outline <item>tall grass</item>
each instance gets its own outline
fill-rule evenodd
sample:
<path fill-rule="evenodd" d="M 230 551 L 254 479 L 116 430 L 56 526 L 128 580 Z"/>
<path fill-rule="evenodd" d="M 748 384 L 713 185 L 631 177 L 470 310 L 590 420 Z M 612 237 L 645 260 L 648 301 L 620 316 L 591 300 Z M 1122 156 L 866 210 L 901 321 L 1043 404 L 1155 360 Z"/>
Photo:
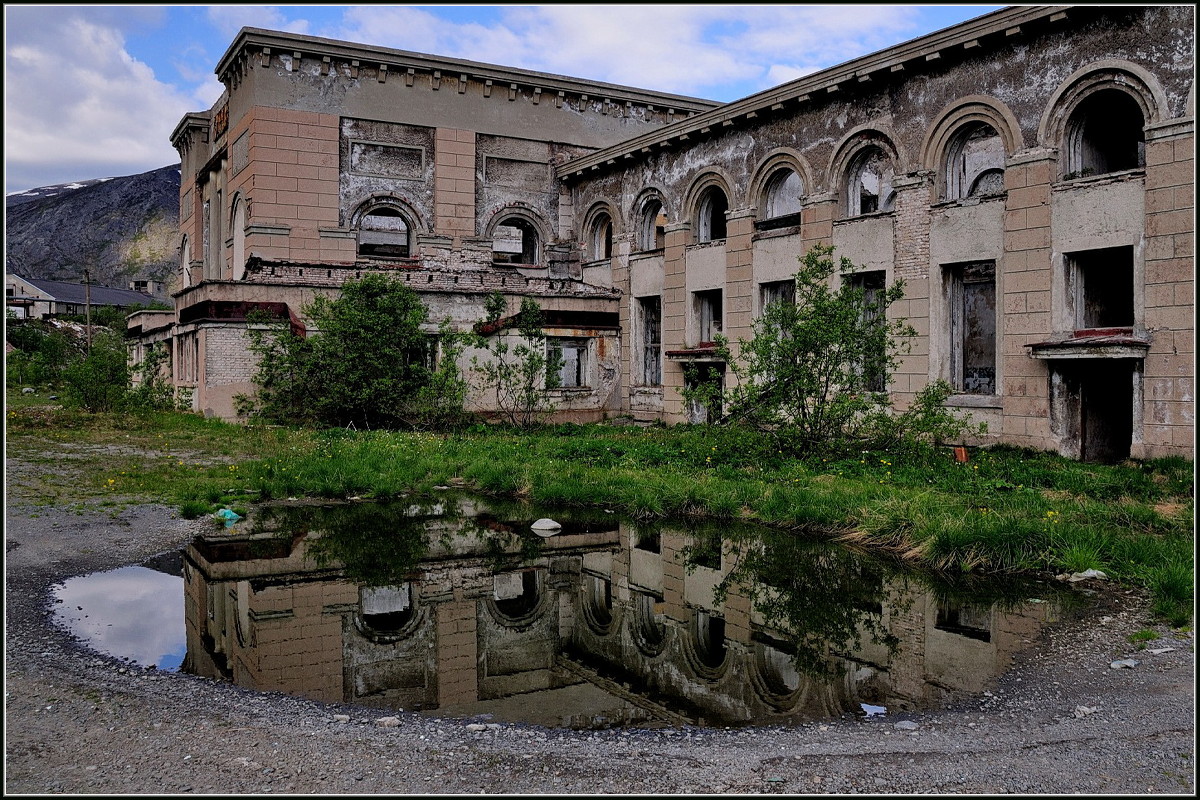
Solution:
<path fill-rule="evenodd" d="M 388 498 L 425 493 L 445 483 L 551 506 L 606 509 L 647 523 L 683 515 L 698 519 L 757 521 L 780 529 L 812 531 L 903 556 L 914 564 L 947 572 L 1006 571 L 1077 572 L 1092 568 L 1153 591 L 1160 612 L 1175 619 L 1190 613 L 1193 578 L 1193 463 L 1180 457 L 1116 465 L 1083 464 L 1050 454 L 1009 447 L 973 451 L 968 463 L 955 462 L 948 450 L 866 451 L 845 446 L 802 455 L 783 451 L 770 436 L 744 430 L 709 426 L 637 427 L 563 425 L 522 433 L 496 427 L 452 434 L 322 431 L 231 425 L 186 414 L 92 415 L 24 404 L 8 414 L 8 444 L 30 458 L 59 459 L 63 447 L 71 447 L 77 478 L 61 491 L 188 504 L 189 514 L 204 503 L 211 508 L 273 497 Z M 111 447 L 89 451 L 91 445 L 121 445 L 121 455 L 113 456 Z"/>

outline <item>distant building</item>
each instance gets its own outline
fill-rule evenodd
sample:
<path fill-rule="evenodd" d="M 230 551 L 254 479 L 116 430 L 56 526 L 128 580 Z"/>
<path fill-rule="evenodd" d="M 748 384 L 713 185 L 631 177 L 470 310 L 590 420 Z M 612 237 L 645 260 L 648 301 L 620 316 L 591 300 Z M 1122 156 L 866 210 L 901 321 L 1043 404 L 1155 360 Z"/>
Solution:
<path fill-rule="evenodd" d="M 93 309 L 106 306 L 124 310 L 139 306 L 147 306 L 155 301 L 151 295 L 144 292 L 91 285 L 90 289 L 86 284 L 28 278 L 6 273 L 6 309 L 19 319 L 39 319 L 67 315 L 85 315 L 90 294 L 90 303 Z"/>
<path fill-rule="evenodd" d="M 172 342 L 173 379 L 201 412 L 233 419 L 236 395 L 251 392 L 255 365 L 247 344 L 248 312 L 282 305 L 299 325 L 307 303 L 370 271 L 395 274 L 420 293 L 434 321 L 448 317 L 463 329 L 482 317 L 485 294 L 500 290 L 512 311 L 531 296 L 546 310 L 548 345 L 564 355 L 559 418 L 591 421 L 619 416 L 672 423 L 705 418 L 682 394 L 689 366 L 723 376 L 712 337 L 747 338 L 765 303 L 787 299 L 798 257 L 816 244 L 831 244 L 861 268 L 850 280 L 869 290 L 903 279 L 907 296 L 890 311 L 913 324 L 920 337 L 882 390 L 902 409 L 931 381 L 945 379 L 956 389 L 947 405 L 989 425 L 986 439 L 1097 460 L 1194 454 L 1194 7 L 1193 6 L 1013 6 L 726 104 L 486 64 L 253 28 L 242 29 L 215 69 L 226 91 L 211 109 L 184 115 L 171 138 L 182 159 L 180 264 L 174 325 L 154 333 Z"/>

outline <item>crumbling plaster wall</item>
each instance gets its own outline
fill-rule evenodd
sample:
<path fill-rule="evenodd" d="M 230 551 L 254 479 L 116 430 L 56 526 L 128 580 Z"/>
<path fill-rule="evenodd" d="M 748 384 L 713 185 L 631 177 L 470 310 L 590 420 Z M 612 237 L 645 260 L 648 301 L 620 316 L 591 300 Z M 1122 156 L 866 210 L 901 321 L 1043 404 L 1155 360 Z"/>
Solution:
<path fill-rule="evenodd" d="M 1188 103 L 1194 89 L 1194 11 L 1184 7 L 1140 7 L 1136 9 L 1074 8 L 1057 31 L 1010 35 L 998 45 L 948 52 L 884 78 L 843 84 L 837 92 L 816 94 L 800 105 L 710 132 L 705 138 L 658 148 L 569 183 L 577 209 L 608 201 L 622 213 L 617 230 L 636 225 L 635 200 L 647 186 L 661 191 L 670 223 L 692 223 L 695 184 L 707 172 L 716 170 L 728 179 L 731 217 L 760 202 L 748 193 L 773 152 L 784 147 L 798 151 L 806 187 L 806 223 L 819 217 L 835 221 L 832 236 L 821 236 L 860 264 L 888 270 L 888 279 L 904 278 L 908 297 L 893 310 L 914 324 L 921 336 L 896 376 L 897 404 L 945 370 L 945 346 L 934 335 L 943 319 L 940 265 L 951 261 L 996 258 L 998 300 L 1005 318 L 998 347 L 998 368 L 1007 398 L 979 411 L 974 398 L 964 398 L 964 407 L 1010 441 L 1037 447 L 1056 446 L 1048 425 L 1050 390 L 1046 364 L 1029 359 L 1025 346 L 1051 334 L 1051 306 L 1062 303 L 1061 254 L 1067 246 L 1108 247 L 1137 240 L 1152 227 L 1177 236 L 1186 232 L 1172 215 L 1193 209 L 1192 194 L 1174 190 L 1175 207 L 1155 198 L 1163 224 L 1149 223 L 1137 180 L 1130 188 L 1111 180 L 1091 200 L 1085 188 L 1049 191 L 1058 173 L 1056 159 L 1063 142 L 1046 136 L 1061 127 L 1068 107 L 1052 103 L 1070 83 L 1092 66 L 1124 65 L 1147 80 L 1155 101 L 1147 128 L 1190 113 Z M 928 147 L 932 128 L 943 115 L 970 96 L 985 96 L 1015 124 L 1006 178 L 1007 200 L 1001 210 L 981 204 L 950 223 L 948 209 L 939 208 L 938 151 Z M 845 222 L 843 169 L 857 141 L 878 141 L 894 154 L 898 195 L 896 211 Z M 791 244 L 799 255 L 812 240 L 761 243 L 762 234 L 755 233 L 754 282 L 778 269 L 757 262 L 785 263 L 780 254 Z M 1164 197 L 1162 179 L 1147 178 L 1144 189 Z M 1137 277 L 1167 275 L 1165 267 L 1143 270 L 1139 263 Z M 1192 326 L 1158 332 L 1175 341 Z M 633 275 L 631 264 L 614 264 L 614 275 Z M 1174 135 L 1177 154 L 1192 141 Z M 895 224 L 894 236 L 873 228 Z M 1190 154 L 1176 160 L 1190 170 Z M 1155 297 L 1168 297 L 1165 289 L 1155 286 Z M 1158 320 L 1174 318 L 1150 308 Z M 1171 435 L 1158 433 L 1159 441 L 1172 442 Z M 664 289 L 664 316 L 671 291 Z"/>

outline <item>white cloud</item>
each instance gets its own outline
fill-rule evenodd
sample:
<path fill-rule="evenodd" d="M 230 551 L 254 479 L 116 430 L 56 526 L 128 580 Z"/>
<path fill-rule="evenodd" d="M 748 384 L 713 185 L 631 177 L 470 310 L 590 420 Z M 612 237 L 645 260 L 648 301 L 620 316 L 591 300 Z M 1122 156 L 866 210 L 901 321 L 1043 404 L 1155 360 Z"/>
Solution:
<path fill-rule="evenodd" d="M 106 17 L 88 8 L 11 8 L 6 15 L 5 152 L 7 190 L 68 180 L 132 174 L 175 163 L 179 157 L 169 142 L 170 132 L 194 101 L 175 88 L 157 80 L 151 69 L 125 52 L 123 34 Z"/>
<path fill-rule="evenodd" d="M 632 5 L 607 6 L 565 5 L 504 7 L 497 21 L 489 24 L 449 22 L 418 8 L 395 6 L 354 6 L 346 12 L 341 29 L 324 34 L 332 37 L 690 95 L 733 99 L 875 50 L 915 33 L 916 8 L 899 6 L 852 7 L 848 6 Z"/>
<path fill-rule="evenodd" d="M 208 20 L 231 42 L 243 26 L 285 31 L 300 34 L 310 33 L 310 23 L 304 19 L 288 19 L 279 8 L 268 6 L 230 5 L 219 5 L 206 7 Z"/>

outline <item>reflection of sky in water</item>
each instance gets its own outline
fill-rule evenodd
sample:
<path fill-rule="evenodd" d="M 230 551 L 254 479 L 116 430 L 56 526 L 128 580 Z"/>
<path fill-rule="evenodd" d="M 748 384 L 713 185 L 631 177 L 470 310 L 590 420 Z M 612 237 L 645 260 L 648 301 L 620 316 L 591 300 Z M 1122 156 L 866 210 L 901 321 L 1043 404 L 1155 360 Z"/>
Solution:
<path fill-rule="evenodd" d="M 183 578 L 139 566 L 129 566 L 110 571 L 76 577 L 55 588 L 54 597 L 61 602 L 54 607 L 59 622 L 95 650 L 144 666 L 156 665 L 163 671 L 178 671 L 186 651 Z"/>

